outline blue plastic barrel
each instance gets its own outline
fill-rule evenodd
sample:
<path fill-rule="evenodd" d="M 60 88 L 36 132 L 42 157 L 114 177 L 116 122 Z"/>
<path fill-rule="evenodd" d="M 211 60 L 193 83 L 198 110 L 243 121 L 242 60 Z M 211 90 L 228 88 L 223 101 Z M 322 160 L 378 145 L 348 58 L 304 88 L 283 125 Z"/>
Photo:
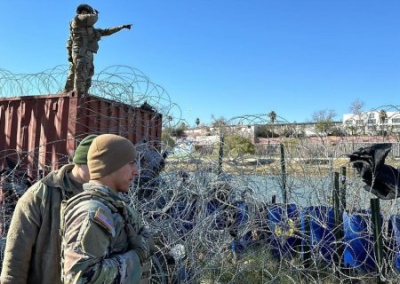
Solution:
<path fill-rule="evenodd" d="M 346 267 L 355 269 L 362 272 L 374 272 L 376 269 L 374 251 L 374 239 L 371 218 L 371 210 L 360 210 L 353 213 L 345 212 L 343 216 L 344 226 L 344 240 L 345 244 L 344 255 L 344 263 Z"/>
<path fill-rule="evenodd" d="M 333 263 L 333 254 L 335 250 L 335 236 L 333 231 L 335 227 L 334 210 L 332 207 L 324 206 L 311 206 L 302 210 L 301 217 L 301 228 L 304 235 L 302 239 L 302 252 L 305 253 L 304 248 L 307 247 L 313 258 L 317 258 L 327 263 Z M 306 218 L 308 218 L 309 228 L 306 228 Z"/>
<path fill-rule="evenodd" d="M 243 201 L 239 201 L 234 204 L 234 205 L 236 213 L 235 220 L 235 224 L 239 226 L 241 226 L 245 225 L 248 221 L 248 209 L 246 203 Z"/>
<path fill-rule="evenodd" d="M 227 211 L 226 213 L 226 205 L 217 199 L 213 199 L 207 203 L 207 217 L 210 218 L 211 224 L 211 228 L 217 230 L 222 230 L 226 229 L 229 225 L 229 221 L 228 218 L 229 216 Z"/>
<path fill-rule="evenodd" d="M 388 224 L 389 247 L 388 258 L 389 261 L 393 261 L 393 265 L 394 269 L 398 272 L 400 272 L 400 214 L 393 214 L 395 215 L 391 215 Z"/>
<path fill-rule="evenodd" d="M 300 214 L 296 204 L 272 204 L 267 207 L 266 214 L 267 225 L 271 233 L 267 240 L 270 246 L 271 252 L 273 256 L 279 259 L 284 258 L 292 258 L 299 250 L 301 242 L 301 238 L 298 236 L 298 232 L 300 220 Z"/>
<path fill-rule="evenodd" d="M 234 221 L 230 228 L 230 232 L 234 237 L 234 239 L 231 243 L 231 251 L 238 253 L 242 253 L 246 251 L 251 242 L 251 231 L 243 231 L 246 227 L 246 225 L 249 219 L 248 212 L 248 207 L 244 201 L 237 201 L 233 206 L 234 217 Z"/>
<path fill-rule="evenodd" d="M 169 209 L 168 213 L 172 218 L 173 226 L 180 237 L 184 237 L 188 231 L 192 230 L 194 225 L 194 220 L 196 209 L 196 203 L 194 200 L 192 203 L 188 202 L 177 202 Z"/>

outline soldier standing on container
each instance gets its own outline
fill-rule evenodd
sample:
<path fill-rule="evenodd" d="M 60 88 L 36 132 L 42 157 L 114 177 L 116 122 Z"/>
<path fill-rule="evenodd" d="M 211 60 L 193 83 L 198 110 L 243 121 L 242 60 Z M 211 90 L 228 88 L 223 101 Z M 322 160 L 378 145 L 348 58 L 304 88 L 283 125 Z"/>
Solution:
<path fill-rule="evenodd" d="M 82 94 L 87 94 L 92 82 L 91 79 L 94 74 L 93 54 L 98 52 L 99 47 L 98 42 L 102 36 L 109 36 L 125 28 L 130 30 L 133 25 L 129 24 L 107 29 L 100 29 L 94 28 L 94 24 L 97 22 L 99 12 L 86 4 L 82 4 L 77 7 L 76 13 L 77 14 L 70 23 L 70 36 L 67 43 L 68 57 L 70 64 L 68 76 L 64 91 L 67 92 L 75 90 Z"/>
<path fill-rule="evenodd" d="M 62 201 L 67 199 L 83 190 L 82 184 L 89 181 L 89 172 L 87 164 L 87 154 L 89 147 L 96 135 L 89 135 L 81 141 L 75 152 L 72 164 L 63 166 L 60 170 L 52 172 L 29 188 L 19 200 L 16 206 L 11 222 L 7 237 L 3 265 L 1 273 L 0 283 L 5 284 L 48 283 L 54 284 L 61 283 L 61 272 L 60 255 L 61 251 L 60 222 L 60 209 Z"/>
<path fill-rule="evenodd" d="M 127 139 L 118 135 L 104 134 L 95 138 L 88 152 L 88 164 L 91 178 L 90 182 L 84 185 L 84 191 L 68 201 L 62 208 L 61 218 L 62 246 L 62 277 L 63 283 L 139 283 L 142 273 L 142 265 L 149 259 L 152 239 L 149 233 L 143 226 L 140 215 L 126 204 L 119 193 L 128 191 L 131 184 L 138 173 L 138 169 L 135 163 L 136 157 L 135 146 Z"/>

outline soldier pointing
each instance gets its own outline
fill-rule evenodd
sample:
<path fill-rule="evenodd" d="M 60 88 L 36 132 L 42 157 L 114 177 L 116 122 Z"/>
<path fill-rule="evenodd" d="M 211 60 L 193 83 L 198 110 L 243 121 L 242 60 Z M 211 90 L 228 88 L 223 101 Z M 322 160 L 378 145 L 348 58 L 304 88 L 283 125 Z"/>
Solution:
<path fill-rule="evenodd" d="M 70 64 L 68 78 L 64 90 L 66 92 L 75 90 L 81 94 L 87 94 L 92 83 L 91 79 L 94 74 L 94 66 L 93 62 L 94 58 L 94 54 L 98 51 L 99 47 L 98 42 L 102 36 L 109 36 L 123 29 L 131 29 L 132 25 L 128 24 L 106 29 L 99 29 L 94 27 L 94 25 L 98 20 L 99 12 L 87 4 L 82 4 L 77 7 L 76 13 L 77 14 L 70 23 L 70 36 L 67 43 L 68 57 Z"/>

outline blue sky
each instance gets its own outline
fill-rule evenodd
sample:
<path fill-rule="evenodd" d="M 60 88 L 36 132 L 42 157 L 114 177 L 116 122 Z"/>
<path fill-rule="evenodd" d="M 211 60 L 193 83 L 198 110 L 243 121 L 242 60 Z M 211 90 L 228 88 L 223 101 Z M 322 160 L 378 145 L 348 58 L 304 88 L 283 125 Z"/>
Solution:
<path fill-rule="evenodd" d="M 102 39 L 95 61 L 96 70 L 102 70 L 112 65 L 127 65 L 138 69 L 148 76 L 153 82 L 162 86 L 181 110 L 183 118 L 193 124 L 197 117 L 204 123 L 212 122 L 211 116 L 230 118 L 237 116 L 267 113 L 273 110 L 286 120 L 301 122 L 311 120 L 313 112 L 322 109 L 333 109 L 338 113 L 337 119 L 349 111 L 350 104 L 357 99 L 365 102 L 365 109 L 371 109 L 386 105 L 400 105 L 400 0 L 373 1 L 369 0 L 205 0 L 119 0 L 86 2 L 101 12 L 96 27 L 105 28 L 132 22 L 134 28 Z M 81 1 L 52 1 L 0 0 L 0 16 L 2 27 L 0 31 L 0 67 L 15 73 L 37 73 L 67 62 L 65 45 L 69 32 L 69 22 Z"/>

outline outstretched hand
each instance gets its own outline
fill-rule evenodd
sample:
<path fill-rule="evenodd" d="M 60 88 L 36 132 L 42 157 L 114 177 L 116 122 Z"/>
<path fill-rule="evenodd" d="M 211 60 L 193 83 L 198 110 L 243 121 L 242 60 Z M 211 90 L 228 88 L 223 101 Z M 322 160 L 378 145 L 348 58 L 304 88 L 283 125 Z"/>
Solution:
<path fill-rule="evenodd" d="M 123 25 L 123 28 L 130 29 L 131 29 L 132 25 L 133 24 L 126 24 L 128 25 Z"/>

